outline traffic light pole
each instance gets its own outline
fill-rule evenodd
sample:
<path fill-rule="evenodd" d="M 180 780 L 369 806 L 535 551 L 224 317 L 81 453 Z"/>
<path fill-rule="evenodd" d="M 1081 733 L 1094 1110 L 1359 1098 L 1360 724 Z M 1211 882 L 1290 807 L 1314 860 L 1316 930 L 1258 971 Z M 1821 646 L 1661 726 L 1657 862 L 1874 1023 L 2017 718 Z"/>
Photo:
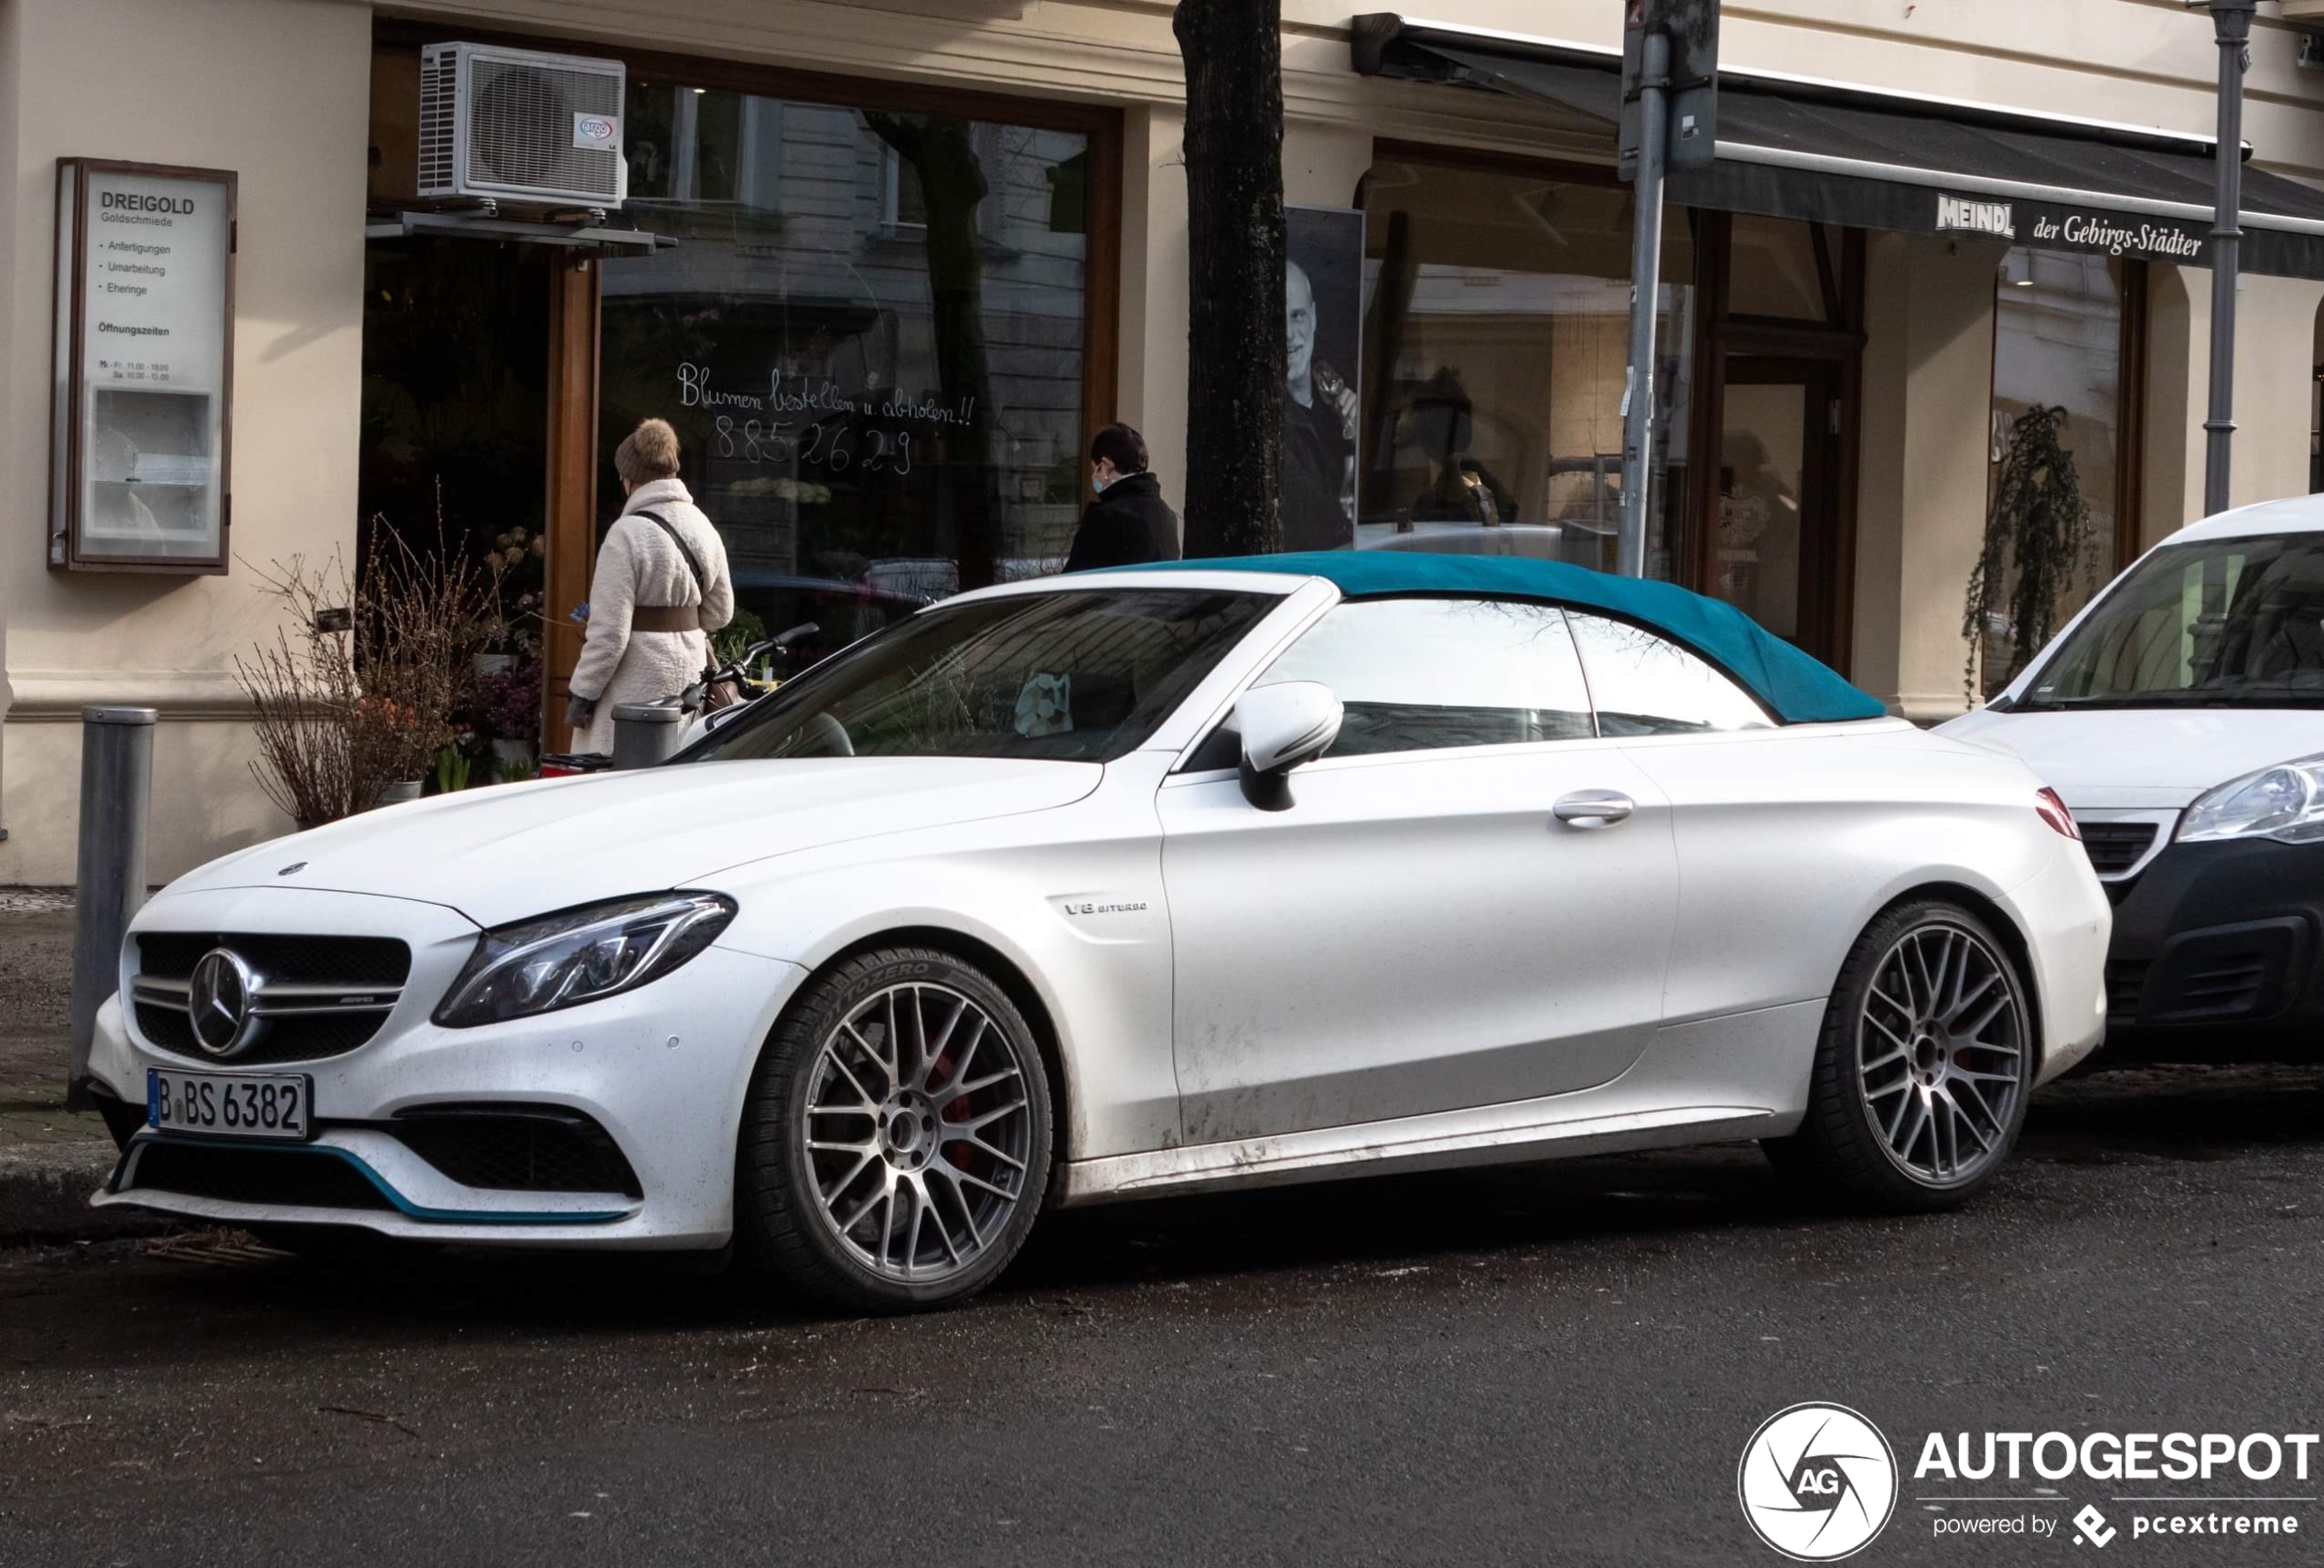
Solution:
<path fill-rule="evenodd" d="M 1643 68 L 1640 82 L 1641 131 L 1638 166 L 1633 186 L 1634 224 L 1629 358 L 1630 373 L 1623 408 L 1622 510 L 1618 541 L 1617 571 L 1624 576 L 1644 577 L 1656 417 L 1655 375 L 1660 265 L 1662 244 L 1664 181 L 1669 136 L 1668 93 L 1672 47 L 1668 36 L 1657 28 L 1642 38 Z"/>
<path fill-rule="evenodd" d="M 2235 341 L 2240 274 L 2243 76 L 2255 0 L 2188 0 L 2189 5 L 2206 4 L 2213 20 L 2220 56 L 2215 157 L 2216 207 L 2211 234 L 2212 310 L 2204 499 L 2206 516 L 2228 510 L 2233 450 Z"/>

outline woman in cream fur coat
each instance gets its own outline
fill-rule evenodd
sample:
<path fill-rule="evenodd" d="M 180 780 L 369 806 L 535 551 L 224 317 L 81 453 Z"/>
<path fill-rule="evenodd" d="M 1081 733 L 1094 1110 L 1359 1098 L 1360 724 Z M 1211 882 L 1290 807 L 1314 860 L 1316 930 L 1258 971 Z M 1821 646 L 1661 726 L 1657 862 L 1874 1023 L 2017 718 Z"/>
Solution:
<path fill-rule="evenodd" d="M 732 580 L 721 538 L 678 478 L 679 442 L 669 423 L 648 418 L 619 446 L 614 462 L 628 499 L 598 552 L 592 583 L 585 645 L 571 679 L 567 721 L 574 726 L 573 751 L 611 753 L 614 741 L 613 710 L 617 704 L 652 702 L 672 696 L 698 680 L 708 658 L 708 634 L 726 626 L 735 613 Z M 704 575 L 699 584 L 670 536 L 642 511 L 657 512 L 683 537 Z"/>

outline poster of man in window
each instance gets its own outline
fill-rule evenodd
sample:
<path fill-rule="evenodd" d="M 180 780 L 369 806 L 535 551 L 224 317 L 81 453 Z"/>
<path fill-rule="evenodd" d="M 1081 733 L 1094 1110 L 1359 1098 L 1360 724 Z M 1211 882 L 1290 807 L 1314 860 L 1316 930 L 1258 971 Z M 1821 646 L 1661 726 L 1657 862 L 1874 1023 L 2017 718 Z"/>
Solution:
<path fill-rule="evenodd" d="M 1284 549 L 1291 551 L 1352 547 L 1355 540 L 1363 220 L 1360 210 L 1292 207 L 1286 209 L 1286 381 L 1281 461 L 1281 507 Z"/>

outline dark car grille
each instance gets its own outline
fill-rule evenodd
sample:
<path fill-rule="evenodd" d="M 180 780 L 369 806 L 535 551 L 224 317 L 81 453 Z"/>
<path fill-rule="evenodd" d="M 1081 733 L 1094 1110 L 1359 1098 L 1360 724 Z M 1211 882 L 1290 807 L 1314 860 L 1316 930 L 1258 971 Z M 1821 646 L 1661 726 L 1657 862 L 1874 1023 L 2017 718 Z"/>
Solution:
<path fill-rule="evenodd" d="M 343 988 L 349 993 L 381 993 L 381 1004 L 358 1010 L 296 1013 L 270 1017 L 253 1043 L 226 1059 L 235 1068 L 325 1058 L 351 1051 L 371 1038 L 384 1022 L 394 995 L 408 977 L 411 960 L 409 946 L 395 939 L 217 932 L 145 932 L 138 935 L 139 972 L 133 982 L 153 982 L 160 991 L 174 988 L 180 996 L 200 958 L 221 946 L 241 956 L 267 983 Z M 155 1049 L 199 1060 L 218 1061 L 200 1049 L 183 1004 L 174 997 L 134 993 L 134 1010 L 138 1031 Z"/>
<path fill-rule="evenodd" d="M 146 1145 L 138 1156 L 124 1191 L 154 1190 L 241 1203 L 335 1208 L 381 1210 L 395 1207 L 372 1182 L 349 1164 L 336 1156 L 303 1150 L 206 1146 L 186 1144 L 156 1143 Z"/>
<path fill-rule="evenodd" d="M 229 947 L 264 976 L 279 981 L 341 984 L 352 987 L 401 987 L 408 978 L 411 954 L 406 943 L 391 938 L 324 937 L 231 933 L 145 932 L 137 938 L 143 974 L 179 980 L 188 978 L 201 957 L 215 948 Z"/>
<path fill-rule="evenodd" d="M 642 1195 L 635 1173 L 612 1138 L 597 1122 L 581 1112 L 543 1107 L 482 1105 L 431 1108 L 397 1116 L 388 1131 L 451 1180 L 471 1187 L 507 1191 L 622 1193 L 633 1197 Z"/>
<path fill-rule="evenodd" d="M 2151 846 L 2159 830 L 2151 822 L 2078 822 L 2089 859 L 2099 875 L 2114 875 L 2129 871 Z"/>

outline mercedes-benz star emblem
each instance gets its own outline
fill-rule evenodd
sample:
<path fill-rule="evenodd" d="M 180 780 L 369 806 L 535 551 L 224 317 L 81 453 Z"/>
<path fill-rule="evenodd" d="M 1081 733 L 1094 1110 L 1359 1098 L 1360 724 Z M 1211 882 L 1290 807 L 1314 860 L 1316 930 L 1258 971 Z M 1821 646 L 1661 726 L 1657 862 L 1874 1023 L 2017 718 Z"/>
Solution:
<path fill-rule="evenodd" d="M 188 987 L 188 1010 L 192 1029 L 200 1049 L 214 1058 L 232 1057 L 251 1044 L 263 1022 L 253 1008 L 260 980 L 238 954 L 221 947 L 205 954 L 195 966 Z"/>

